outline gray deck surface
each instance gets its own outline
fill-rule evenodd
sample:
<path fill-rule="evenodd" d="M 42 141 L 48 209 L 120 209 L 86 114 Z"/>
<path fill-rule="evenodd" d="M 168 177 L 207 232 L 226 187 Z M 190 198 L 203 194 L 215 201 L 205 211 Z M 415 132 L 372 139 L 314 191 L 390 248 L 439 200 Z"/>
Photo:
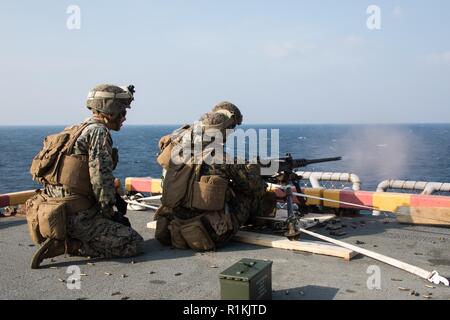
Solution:
<path fill-rule="evenodd" d="M 243 258 L 268 259 L 273 261 L 272 281 L 273 285 L 273 299 L 303 300 L 308 299 L 425 299 L 422 295 L 431 295 L 433 299 L 450 299 L 450 287 L 427 288 L 428 282 L 414 275 L 366 257 L 359 256 L 348 262 L 338 258 L 302 253 L 232 242 L 216 252 L 202 253 L 173 249 L 161 246 L 154 238 L 154 231 L 146 228 L 146 223 L 151 220 L 153 214 L 149 211 L 127 213 L 133 225 L 145 239 L 146 254 L 130 259 L 102 260 L 60 256 L 53 261 L 45 260 L 40 270 L 31 270 L 29 266 L 31 257 L 35 249 L 28 235 L 26 221 L 23 217 L 0 218 L 0 299 L 182 299 L 220 299 L 219 273 Z M 381 253 L 428 270 L 438 270 L 442 276 L 450 277 L 450 229 L 445 228 L 399 225 L 391 218 L 359 217 L 355 218 L 342 218 L 347 235 L 338 238 L 354 245 L 357 240 L 365 243 L 361 247 Z M 78 265 L 85 276 L 81 277 L 81 289 L 69 290 L 65 281 L 70 275 L 65 272 L 70 265 Z M 367 288 L 368 266 L 377 265 L 381 272 L 381 290 Z M 399 287 L 415 290 L 421 295 L 417 297 L 406 291 L 400 291 Z M 322 228 L 313 230 L 328 236 L 329 232 Z M 315 240 L 304 235 L 304 240 Z M 365 221 L 365 225 L 358 222 Z"/>

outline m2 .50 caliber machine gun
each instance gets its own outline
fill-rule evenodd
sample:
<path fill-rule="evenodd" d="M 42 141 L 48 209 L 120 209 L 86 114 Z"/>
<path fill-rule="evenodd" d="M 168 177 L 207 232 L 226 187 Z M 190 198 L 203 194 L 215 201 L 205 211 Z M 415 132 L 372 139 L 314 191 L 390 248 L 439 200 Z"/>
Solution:
<path fill-rule="evenodd" d="M 278 167 L 276 173 L 272 174 L 261 174 L 266 182 L 270 183 L 279 184 L 285 186 L 287 210 L 288 215 L 286 222 L 287 230 L 284 235 L 291 240 L 297 240 L 300 233 L 297 227 L 299 219 L 304 212 L 300 212 L 294 209 L 293 202 L 294 204 L 294 196 L 292 192 L 292 187 L 295 187 L 297 193 L 301 193 L 300 180 L 302 178 L 295 173 L 295 169 L 308 166 L 306 165 L 342 160 L 342 157 L 338 157 L 315 159 L 294 159 L 291 154 L 287 153 L 286 156 L 275 159 L 269 160 L 267 164 L 261 165 L 262 168 L 273 167 L 272 161 L 276 162 L 275 167 Z M 304 197 L 298 197 L 299 207 L 304 209 L 306 206 Z"/>

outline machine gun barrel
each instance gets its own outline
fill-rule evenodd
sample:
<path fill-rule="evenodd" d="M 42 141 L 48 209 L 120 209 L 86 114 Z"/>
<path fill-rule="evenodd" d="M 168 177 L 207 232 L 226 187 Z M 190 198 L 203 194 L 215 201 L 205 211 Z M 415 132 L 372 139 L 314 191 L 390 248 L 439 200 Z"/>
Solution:
<path fill-rule="evenodd" d="M 342 157 L 333 157 L 329 158 L 311 159 L 288 159 L 286 162 L 287 165 L 290 161 L 292 161 L 290 167 L 293 168 L 305 167 L 306 166 L 312 164 L 327 162 L 337 161 L 342 160 Z"/>
<path fill-rule="evenodd" d="M 270 160 L 268 165 L 261 166 L 266 168 L 270 167 L 271 161 L 278 163 L 278 168 L 276 171 L 279 173 L 285 172 L 285 173 L 289 172 L 293 172 L 297 168 L 306 167 L 307 165 L 326 162 L 337 161 L 342 160 L 342 157 L 335 157 L 315 159 L 303 159 L 301 158 L 295 159 L 289 153 L 285 157 L 281 157 L 276 159 Z M 261 174 L 264 176 L 272 176 L 275 172 L 270 173 L 272 174 Z"/>

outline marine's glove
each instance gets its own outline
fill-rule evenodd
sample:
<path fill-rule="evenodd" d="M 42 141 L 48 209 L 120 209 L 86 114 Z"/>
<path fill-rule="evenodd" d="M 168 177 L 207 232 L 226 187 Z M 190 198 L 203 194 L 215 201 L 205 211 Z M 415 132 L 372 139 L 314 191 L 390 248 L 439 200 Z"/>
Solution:
<path fill-rule="evenodd" d="M 115 212 L 112 206 L 106 205 L 108 206 L 102 206 L 101 210 L 103 217 L 107 218 L 108 219 L 112 219 L 115 214 Z"/>
<path fill-rule="evenodd" d="M 113 215 L 112 220 L 125 226 L 130 227 L 131 227 L 131 223 L 130 223 L 129 219 L 119 212 L 115 212 L 114 217 Z"/>
<path fill-rule="evenodd" d="M 116 195 L 116 200 L 115 205 L 118 211 L 119 212 L 123 215 L 126 215 L 127 213 L 127 203 L 123 199 L 117 192 Z"/>
<path fill-rule="evenodd" d="M 112 148 L 112 153 L 111 155 L 113 163 L 113 170 L 115 170 L 119 162 L 119 153 L 117 148 Z"/>

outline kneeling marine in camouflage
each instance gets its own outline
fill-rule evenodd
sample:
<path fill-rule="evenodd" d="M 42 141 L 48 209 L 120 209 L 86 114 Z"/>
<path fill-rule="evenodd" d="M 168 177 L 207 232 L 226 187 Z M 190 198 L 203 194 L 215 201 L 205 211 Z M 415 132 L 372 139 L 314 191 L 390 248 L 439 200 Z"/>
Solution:
<path fill-rule="evenodd" d="M 126 216 L 126 205 L 116 191 L 113 173 L 118 160 L 117 149 L 112 148 L 112 140 L 109 130 L 119 131 L 126 118 L 126 110 L 134 99 L 134 86 L 120 87 L 112 85 L 102 85 L 95 87 L 88 95 L 87 106 L 94 115 L 80 124 L 66 128 L 63 132 L 46 137 L 44 147 L 34 159 L 30 171 L 34 180 L 42 184 L 45 188 L 39 191 L 27 203 L 27 217 L 30 234 L 34 242 L 42 245 L 34 255 L 31 266 L 36 269 L 44 259 L 53 257 L 66 253 L 73 255 L 108 258 L 134 256 L 142 251 L 143 238 L 132 228 Z M 114 211 L 114 205 L 118 210 Z"/>

